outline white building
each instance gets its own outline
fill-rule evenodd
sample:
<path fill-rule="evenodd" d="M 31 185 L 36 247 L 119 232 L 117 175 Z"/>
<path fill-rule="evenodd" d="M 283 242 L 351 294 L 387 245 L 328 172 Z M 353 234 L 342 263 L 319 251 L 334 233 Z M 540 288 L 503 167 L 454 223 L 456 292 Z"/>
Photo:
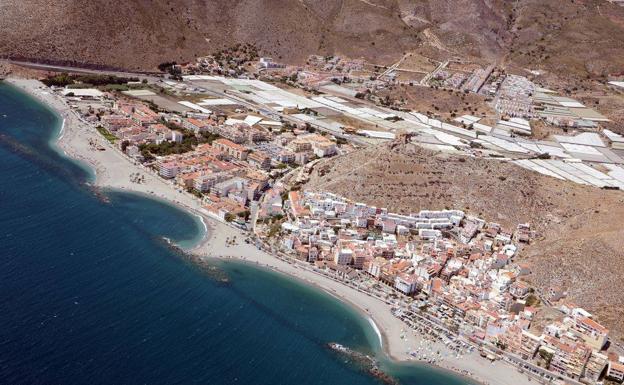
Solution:
<path fill-rule="evenodd" d="M 335 254 L 334 262 L 339 265 L 350 265 L 353 259 L 353 251 L 347 248 L 343 248 L 338 250 Z"/>
<path fill-rule="evenodd" d="M 159 174 L 163 177 L 169 179 L 174 178 L 179 172 L 179 167 L 177 163 L 173 162 L 167 162 L 165 163 L 161 163 L 159 169 Z"/>
<path fill-rule="evenodd" d="M 171 132 L 171 141 L 173 142 L 180 143 L 182 142 L 184 137 L 182 133 L 174 130 L 174 131 Z"/>
<path fill-rule="evenodd" d="M 610 361 L 608 365 L 608 369 L 606 375 L 606 377 L 610 379 L 620 383 L 624 381 L 624 363 L 620 362 L 616 362 Z M 619 359 L 624 360 L 622 357 Z"/>
<path fill-rule="evenodd" d="M 416 275 L 410 275 L 403 273 L 398 275 L 395 279 L 395 288 L 399 291 L 407 295 L 414 293 L 418 288 L 418 281 Z"/>

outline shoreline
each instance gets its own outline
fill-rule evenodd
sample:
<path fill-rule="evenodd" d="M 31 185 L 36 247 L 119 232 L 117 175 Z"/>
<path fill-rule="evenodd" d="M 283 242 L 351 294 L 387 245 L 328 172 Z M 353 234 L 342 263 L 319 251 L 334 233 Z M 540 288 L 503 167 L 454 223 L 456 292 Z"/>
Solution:
<path fill-rule="evenodd" d="M 14 78 L 10 78 L 5 81 L 38 100 L 57 113 L 63 121 L 58 133 L 49 141 L 54 148 L 87 169 L 94 178 L 88 182 L 99 188 L 139 194 L 154 199 L 161 200 L 193 215 L 198 216 L 204 227 L 204 236 L 192 247 L 184 251 L 201 260 L 216 258 L 223 260 L 234 259 L 255 266 L 267 269 L 321 290 L 351 307 L 368 321 L 374 331 L 380 338 L 380 348 L 388 358 L 400 364 L 413 364 L 430 365 L 483 384 L 514 385 L 530 384 L 530 380 L 511 366 L 499 361 L 492 363 L 480 357 L 476 351 L 459 358 L 442 343 L 430 341 L 427 337 L 411 329 L 403 322 L 390 313 L 391 305 L 314 271 L 314 267 L 301 265 L 294 261 L 285 261 L 242 241 L 250 234 L 226 224 L 209 215 L 195 197 L 174 186 L 143 166 L 131 161 L 96 131 L 94 127 L 82 121 L 63 100 L 55 95 L 39 81 Z M 408 350 L 419 346 L 433 355 L 434 351 L 444 352 L 448 358 L 444 358 L 432 365 L 409 356 Z M 140 173 L 145 179 L 144 183 L 131 182 L 130 175 Z M 105 151 L 98 151 L 91 143 L 96 143 L 96 147 L 104 147 Z M 231 245 L 231 239 L 236 239 L 236 245 Z"/>

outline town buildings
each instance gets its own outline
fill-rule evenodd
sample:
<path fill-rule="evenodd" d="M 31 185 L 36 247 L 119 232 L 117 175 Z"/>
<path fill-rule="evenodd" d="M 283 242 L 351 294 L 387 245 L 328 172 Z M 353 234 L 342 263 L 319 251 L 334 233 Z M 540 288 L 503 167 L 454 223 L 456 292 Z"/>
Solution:
<path fill-rule="evenodd" d="M 333 269 L 345 277 L 359 276 L 359 272 L 368 275 L 378 283 L 407 296 L 423 295 L 428 312 L 463 335 L 485 344 L 489 344 L 529 360 L 537 360 L 551 371 L 570 378 L 596 381 L 607 366 L 614 377 L 618 377 L 618 363 L 609 363 L 601 351 L 608 340 L 608 331 L 581 309 L 572 307 L 568 318 L 561 323 L 547 325 L 542 334 L 529 331 L 535 310 L 527 304 L 536 297 L 522 277 L 524 269 L 514 262 L 520 244 L 531 241 L 530 224 L 519 225 L 515 231 L 506 230 L 496 223 L 488 223 L 457 210 L 423 211 L 407 214 L 395 214 L 386 209 L 353 202 L 329 193 L 292 191 L 284 198 L 285 190 L 276 189 L 267 199 L 260 212 L 282 227 L 279 244 L 297 259 Z M 187 136 L 199 138 L 206 134 L 221 136 L 211 142 L 195 146 L 191 151 L 158 157 L 154 163 L 160 175 L 181 187 L 200 196 L 208 212 L 221 220 L 242 222 L 269 183 L 268 171 L 275 167 L 287 168 L 292 163 L 304 164 L 316 157 L 332 156 L 338 152 L 338 144 L 328 136 L 306 132 L 302 127 L 271 131 L 259 127 L 257 118 L 238 119 L 206 114 L 188 114 L 184 116 L 156 113 L 138 102 L 119 101 L 110 112 L 101 117 L 102 124 L 117 137 L 130 144 L 126 149 L 128 154 L 142 144 L 182 143 Z M 566 294 L 555 289 L 547 294 L 552 301 Z"/>
<path fill-rule="evenodd" d="M 404 295 L 425 298 L 427 312 L 469 339 L 540 365 L 559 376 L 594 383 L 612 366 L 612 376 L 619 378 L 619 363 L 610 362 L 602 350 L 609 338 L 609 331 L 583 309 L 572 306 L 562 321 L 546 325 L 542 333 L 535 334 L 530 328 L 535 312 L 527 301 L 536 301 L 531 286 L 521 278 L 526 274 L 526 266 L 514 263 L 519 247 L 514 241 L 531 242 L 530 224 L 522 224 L 513 232 L 503 229 L 500 225 L 469 216 L 459 210 L 423 211 L 406 215 L 393 213 L 386 209 L 355 202 L 328 192 L 290 191 L 286 205 L 289 219 L 282 223 L 282 234 L 278 240 L 283 248 L 299 259 L 339 271 L 342 277 L 361 274 Z"/>

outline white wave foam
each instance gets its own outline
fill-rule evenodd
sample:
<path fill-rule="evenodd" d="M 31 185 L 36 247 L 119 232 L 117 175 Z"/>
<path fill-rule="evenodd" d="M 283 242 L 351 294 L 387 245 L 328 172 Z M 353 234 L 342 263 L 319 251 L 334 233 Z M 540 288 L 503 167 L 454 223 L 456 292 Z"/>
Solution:
<path fill-rule="evenodd" d="M 378 337 L 380 345 L 380 347 L 383 347 L 383 342 L 382 335 L 380 330 L 372 318 L 368 317 L 368 320 Z"/>
<path fill-rule="evenodd" d="M 60 140 L 62 139 L 64 135 L 66 119 L 64 118 L 63 117 L 62 125 L 59 133 L 58 140 Z"/>
<path fill-rule="evenodd" d="M 208 232 L 208 227 L 205 221 L 203 216 L 198 214 L 195 214 L 200 220 L 204 228 L 205 236 Z"/>

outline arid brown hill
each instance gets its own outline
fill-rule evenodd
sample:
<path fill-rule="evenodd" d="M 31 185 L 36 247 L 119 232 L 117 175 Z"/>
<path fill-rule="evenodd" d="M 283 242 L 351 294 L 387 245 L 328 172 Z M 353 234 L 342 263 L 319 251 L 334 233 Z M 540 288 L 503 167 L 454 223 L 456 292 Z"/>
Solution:
<path fill-rule="evenodd" d="M 531 69 L 543 69 L 559 75 L 571 82 L 589 76 L 600 76 L 621 73 L 624 69 L 624 46 L 622 38 L 624 34 L 624 8 L 603 0 L 546 1 L 540 0 L 521 0 L 513 11 L 513 21 L 511 25 L 512 39 L 509 44 L 510 53 L 508 59 L 516 65 Z"/>
<path fill-rule="evenodd" d="M 374 62 L 391 62 L 409 50 L 423 51 L 433 56 L 446 57 L 468 55 L 494 60 L 506 58 L 522 67 L 542 68 L 568 76 L 569 72 L 579 77 L 617 71 L 623 64 L 624 9 L 602 0 L 520 0 L 512 2 L 503 0 L 149 0 L 95 0 L 89 1 L 67 0 L 0 1 L 0 55 L 35 59 L 98 64 L 135 69 L 153 69 L 163 61 L 186 61 L 236 43 L 255 43 L 263 53 L 292 62 L 300 61 L 311 53 L 342 54 L 353 57 L 364 57 Z"/>
<path fill-rule="evenodd" d="M 364 149 L 318 164 L 306 188 L 331 191 L 355 200 L 406 213 L 427 209 L 459 208 L 490 221 L 498 222 L 510 228 L 526 221 L 539 231 L 540 237 L 523 250 L 520 258 L 532 266 L 531 282 L 543 290 L 557 286 L 569 289 L 571 300 L 593 312 L 619 335 L 624 335 L 624 320 L 616 315 L 624 305 L 620 287 L 624 271 L 624 192 L 603 190 L 562 181 L 535 173 L 497 160 L 480 159 L 437 153 L 409 144 Z"/>
<path fill-rule="evenodd" d="M 72 0 L 36 0 L 28 1 L 8 0 L 0 3 L 0 54 L 61 61 L 70 60 L 129 68 L 153 69 L 161 62 L 173 60 L 180 62 L 209 54 L 219 48 L 232 46 L 236 43 L 255 43 L 263 54 L 289 61 L 299 61 L 312 53 L 343 53 L 353 57 L 365 56 L 373 58 L 400 57 L 403 51 L 416 45 L 418 38 L 412 29 L 401 20 L 398 6 L 394 0 L 314 0 L 129 0 L 125 1 L 107 0 L 82 1 Z"/>

